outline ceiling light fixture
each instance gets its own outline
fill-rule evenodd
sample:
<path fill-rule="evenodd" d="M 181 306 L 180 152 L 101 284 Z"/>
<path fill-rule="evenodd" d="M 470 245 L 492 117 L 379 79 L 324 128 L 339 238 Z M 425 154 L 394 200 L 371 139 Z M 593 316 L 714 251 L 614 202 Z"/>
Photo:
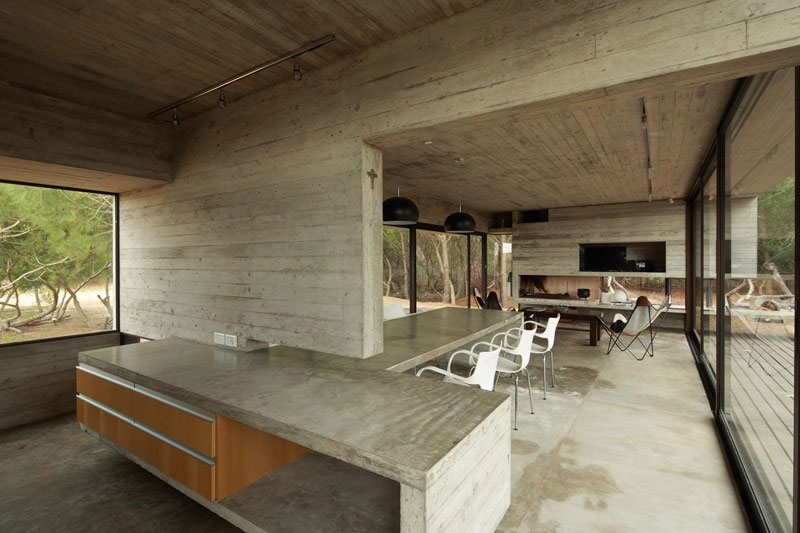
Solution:
<path fill-rule="evenodd" d="M 461 196 L 459 196 L 459 211 L 451 214 L 445 219 L 444 226 L 446 233 L 463 234 L 469 234 L 474 233 L 476 226 L 476 220 L 470 215 L 462 211 Z"/>
<path fill-rule="evenodd" d="M 458 165 L 464 164 L 465 161 L 464 158 L 459 156 L 459 157 L 454 158 L 454 160 L 453 160 L 455 164 L 460 164 Z"/>
<path fill-rule="evenodd" d="M 225 108 L 226 106 L 224 87 L 220 88 L 220 93 L 218 101 L 218 107 L 221 108 Z"/>
<path fill-rule="evenodd" d="M 302 79 L 302 73 L 299 67 L 299 61 L 298 57 L 295 57 L 294 60 L 293 71 L 293 75 L 292 77 L 294 81 L 301 81 Z"/>
<path fill-rule="evenodd" d="M 427 140 L 422 143 L 425 145 L 432 145 L 433 143 L 433 141 L 431 140 Z"/>
<path fill-rule="evenodd" d="M 217 90 L 248 77 L 261 71 L 276 65 L 295 58 L 303 54 L 307 53 L 335 40 L 335 35 L 329 34 L 324 37 L 308 43 L 296 49 L 233 76 L 190 95 L 168 104 L 147 114 L 147 118 L 155 118 L 172 110 L 174 110 L 187 103 L 216 91 Z"/>
<path fill-rule="evenodd" d="M 397 192 L 397 196 L 386 199 L 383 203 L 383 224 L 393 226 L 409 226 L 417 224 L 419 219 L 419 211 L 417 206 L 412 200 L 400 196 L 400 190 L 398 185 Z"/>

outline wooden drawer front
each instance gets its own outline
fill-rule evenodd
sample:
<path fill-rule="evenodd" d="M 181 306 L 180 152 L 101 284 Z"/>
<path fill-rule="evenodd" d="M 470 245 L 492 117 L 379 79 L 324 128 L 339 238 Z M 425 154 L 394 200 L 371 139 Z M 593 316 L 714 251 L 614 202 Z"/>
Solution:
<path fill-rule="evenodd" d="M 129 449 L 131 453 L 163 472 L 168 476 L 211 501 L 215 499 L 215 483 L 216 467 L 208 464 L 186 453 L 166 442 L 150 434 L 138 427 L 132 427 L 131 445 Z"/>
<path fill-rule="evenodd" d="M 92 369 L 88 369 L 79 366 L 76 370 L 76 380 L 77 392 L 90 398 L 110 408 L 127 416 L 131 416 L 131 402 L 132 390 L 128 387 L 92 373 Z"/>
<path fill-rule="evenodd" d="M 131 444 L 131 436 L 132 426 L 126 421 L 91 404 L 87 401 L 77 398 L 77 417 L 78 421 L 88 428 L 96 432 L 105 438 L 124 448 L 129 449 Z"/>
<path fill-rule="evenodd" d="M 172 406 L 157 398 L 142 392 L 137 388 L 133 390 L 132 401 L 132 416 L 134 420 L 210 458 L 215 457 L 215 423 L 179 408 Z M 210 415 L 211 421 L 214 415 Z"/>

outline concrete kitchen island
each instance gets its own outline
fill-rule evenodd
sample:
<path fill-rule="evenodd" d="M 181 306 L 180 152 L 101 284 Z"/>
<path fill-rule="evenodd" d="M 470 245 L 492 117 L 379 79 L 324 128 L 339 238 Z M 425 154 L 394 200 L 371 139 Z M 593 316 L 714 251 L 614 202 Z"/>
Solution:
<path fill-rule="evenodd" d="M 282 346 L 246 353 L 174 338 L 81 353 L 78 374 L 78 417 L 83 427 L 158 476 L 244 530 L 315 530 L 491 531 L 497 526 L 510 502 L 510 397 L 401 373 L 402 369 L 417 365 L 521 319 L 518 313 L 456 309 L 444 309 L 385 322 L 386 351 L 370 359 L 361 360 Z M 171 416 L 178 422 L 164 424 Z"/>

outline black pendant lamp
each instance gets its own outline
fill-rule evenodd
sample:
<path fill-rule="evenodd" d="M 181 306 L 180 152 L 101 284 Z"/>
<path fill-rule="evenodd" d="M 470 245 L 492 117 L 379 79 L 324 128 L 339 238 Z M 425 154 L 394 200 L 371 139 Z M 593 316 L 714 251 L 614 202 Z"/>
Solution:
<path fill-rule="evenodd" d="M 444 223 L 444 228 L 447 233 L 462 234 L 469 234 L 474 233 L 476 226 L 476 221 L 471 215 L 461 210 L 461 199 L 459 199 L 459 211 L 451 214 L 447 217 Z"/>
<path fill-rule="evenodd" d="M 386 199 L 383 203 L 383 224 L 393 226 L 409 226 L 417 224 L 419 219 L 419 211 L 417 205 L 411 200 L 407 198 L 399 196 L 399 186 L 397 196 Z"/>

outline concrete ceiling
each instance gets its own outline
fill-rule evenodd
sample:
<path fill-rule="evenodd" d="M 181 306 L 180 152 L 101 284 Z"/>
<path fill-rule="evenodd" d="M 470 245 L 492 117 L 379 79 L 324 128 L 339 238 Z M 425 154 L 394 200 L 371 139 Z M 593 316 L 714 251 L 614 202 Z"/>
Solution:
<path fill-rule="evenodd" d="M 399 144 L 383 143 L 385 186 L 393 189 L 396 185 L 452 202 L 463 198 L 464 204 L 489 212 L 646 201 L 649 195 L 646 148 L 642 122 L 642 99 L 626 98 L 516 116 L 505 115 L 498 121 L 461 121 L 449 129 L 445 126 L 422 134 L 409 143 L 409 135 L 403 135 Z M 650 150 L 653 200 L 685 197 L 713 138 L 715 130 L 730 99 L 735 85 L 733 81 L 675 89 L 646 96 L 647 126 Z"/>
<path fill-rule="evenodd" d="M 291 0 L 273 2 L 213 0 L 100 0 L 42 0 L 30 1 L 0 0 L 0 79 L 49 94 L 135 116 L 139 116 L 332 32 L 337 40 L 300 58 L 301 69 L 314 69 L 480 4 L 483 0 Z M 229 100 L 291 78 L 291 63 L 272 68 L 227 88 L 225 97 Z M 217 95 L 208 95 L 198 102 L 184 106 L 188 115 L 216 105 Z"/>

